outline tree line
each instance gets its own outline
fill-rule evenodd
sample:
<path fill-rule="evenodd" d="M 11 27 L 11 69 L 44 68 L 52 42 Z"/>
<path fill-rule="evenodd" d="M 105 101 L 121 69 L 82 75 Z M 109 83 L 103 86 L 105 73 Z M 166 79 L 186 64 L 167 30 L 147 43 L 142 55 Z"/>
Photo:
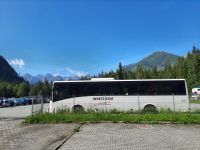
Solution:
<path fill-rule="evenodd" d="M 122 65 L 120 62 L 118 68 L 116 71 L 111 70 L 108 72 L 101 71 L 103 72 L 99 73 L 97 77 L 104 77 L 102 78 L 109 77 L 113 77 L 116 79 L 165 79 L 179 79 L 181 78 L 186 79 L 188 86 L 189 94 L 193 87 L 198 86 L 200 85 L 200 49 L 193 46 L 192 51 L 188 52 L 186 56 L 178 57 L 178 58 L 175 64 L 173 65 L 172 66 L 170 62 L 167 62 L 164 67 L 165 68 L 159 69 L 155 65 L 153 68 L 149 69 L 143 68 L 142 66 L 138 65 L 135 70 L 129 70 L 123 69 Z"/>
<path fill-rule="evenodd" d="M 27 82 L 15 83 L 11 83 L 3 81 L 0 81 L 0 97 L 16 97 L 33 96 L 45 96 L 50 97 L 51 93 L 51 87 L 52 83 L 49 83 L 46 79 L 44 82 L 40 81 L 36 84 L 32 85 Z"/>

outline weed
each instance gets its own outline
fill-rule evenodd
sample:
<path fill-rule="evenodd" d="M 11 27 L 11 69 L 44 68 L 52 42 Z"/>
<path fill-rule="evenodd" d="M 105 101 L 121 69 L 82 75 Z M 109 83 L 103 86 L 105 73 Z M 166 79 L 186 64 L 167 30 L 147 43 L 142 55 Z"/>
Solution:
<path fill-rule="evenodd" d="M 95 122 L 110 121 L 114 123 L 121 122 L 130 123 L 151 122 L 155 123 L 162 122 L 178 123 L 189 124 L 200 124 L 200 113 L 198 112 L 189 112 L 185 113 L 181 112 L 173 113 L 172 113 L 164 111 L 154 114 L 154 113 L 135 114 L 131 114 L 126 112 L 115 113 L 109 112 L 101 112 L 79 113 L 74 113 L 70 112 L 66 113 L 62 113 L 50 114 L 52 113 L 37 114 L 33 116 L 26 117 L 23 123 L 29 124 L 42 123 L 78 123 L 91 122 Z"/>

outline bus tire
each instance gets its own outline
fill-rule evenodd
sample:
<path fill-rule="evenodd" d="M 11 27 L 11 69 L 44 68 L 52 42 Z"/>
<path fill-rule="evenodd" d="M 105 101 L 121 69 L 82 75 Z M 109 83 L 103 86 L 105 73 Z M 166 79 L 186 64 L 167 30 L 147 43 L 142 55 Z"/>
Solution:
<path fill-rule="evenodd" d="M 148 105 L 145 105 L 142 111 L 142 113 L 158 113 L 158 111 L 155 106 L 151 104 L 146 104 Z"/>
<path fill-rule="evenodd" d="M 84 108 L 80 105 L 74 105 L 73 107 L 73 111 L 77 113 L 79 113 L 84 112 Z"/>

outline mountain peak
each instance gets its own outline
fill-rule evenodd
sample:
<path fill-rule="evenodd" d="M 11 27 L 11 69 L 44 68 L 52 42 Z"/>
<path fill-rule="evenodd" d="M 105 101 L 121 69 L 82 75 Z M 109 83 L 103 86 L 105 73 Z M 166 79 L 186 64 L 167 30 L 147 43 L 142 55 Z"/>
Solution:
<path fill-rule="evenodd" d="M 149 55 L 148 57 L 153 56 L 159 55 L 160 57 L 160 55 L 163 56 L 164 55 L 165 56 L 170 55 L 168 56 L 173 56 L 178 57 L 178 56 L 168 52 L 161 50 L 163 51 L 156 51 Z"/>
<path fill-rule="evenodd" d="M 124 69 L 130 70 L 134 70 L 136 69 L 138 65 L 143 67 L 147 69 L 150 69 L 154 67 L 155 66 L 157 66 L 159 70 L 160 69 L 164 67 L 166 63 L 175 64 L 177 59 L 179 56 L 163 51 L 155 51 L 155 52 L 146 57 L 140 61 L 136 63 L 130 64 L 126 66 L 124 66 Z"/>
<path fill-rule="evenodd" d="M 58 81 L 62 81 L 65 79 L 63 77 L 59 76 L 60 75 L 55 76 L 49 73 L 48 73 L 45 75 L 39 74 L 35 76 L 33 76 L 27 73 L 28 74 L 26 74 L 23 76 L 25 80 L 32 84 L 34 84 L 40 81 L 45 81 L 45 79 L 49 82 Z"/>

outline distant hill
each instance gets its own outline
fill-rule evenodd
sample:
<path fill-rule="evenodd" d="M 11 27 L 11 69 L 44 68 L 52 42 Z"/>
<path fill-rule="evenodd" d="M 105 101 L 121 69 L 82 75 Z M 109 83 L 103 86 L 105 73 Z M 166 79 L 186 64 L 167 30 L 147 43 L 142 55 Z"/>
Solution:
<path fill-rule="evenodd" d="M 14 82 L 23 82 L 24 80 L 23 78 L 19 77 L 15 70 L 13 69 L 3 56 L 0 55 L 0 79 L 1 81 Z"/>
<path fill-rule="evenodd" d="M 126 70 L 135 70 L 137 67 L 139 65 L 147 69 L 150 69 L 154 67 L 155 66 L 157 66 L 158 69 L 160 69 L 164 67 L 166 63 L 175 64 L 177 59 L 179 56 L 169 53 L 162 51 L 158 51 L 146 57 L 140 61 L 136 63 L 130 64 L 126 66 L 122 67 Z"/>

